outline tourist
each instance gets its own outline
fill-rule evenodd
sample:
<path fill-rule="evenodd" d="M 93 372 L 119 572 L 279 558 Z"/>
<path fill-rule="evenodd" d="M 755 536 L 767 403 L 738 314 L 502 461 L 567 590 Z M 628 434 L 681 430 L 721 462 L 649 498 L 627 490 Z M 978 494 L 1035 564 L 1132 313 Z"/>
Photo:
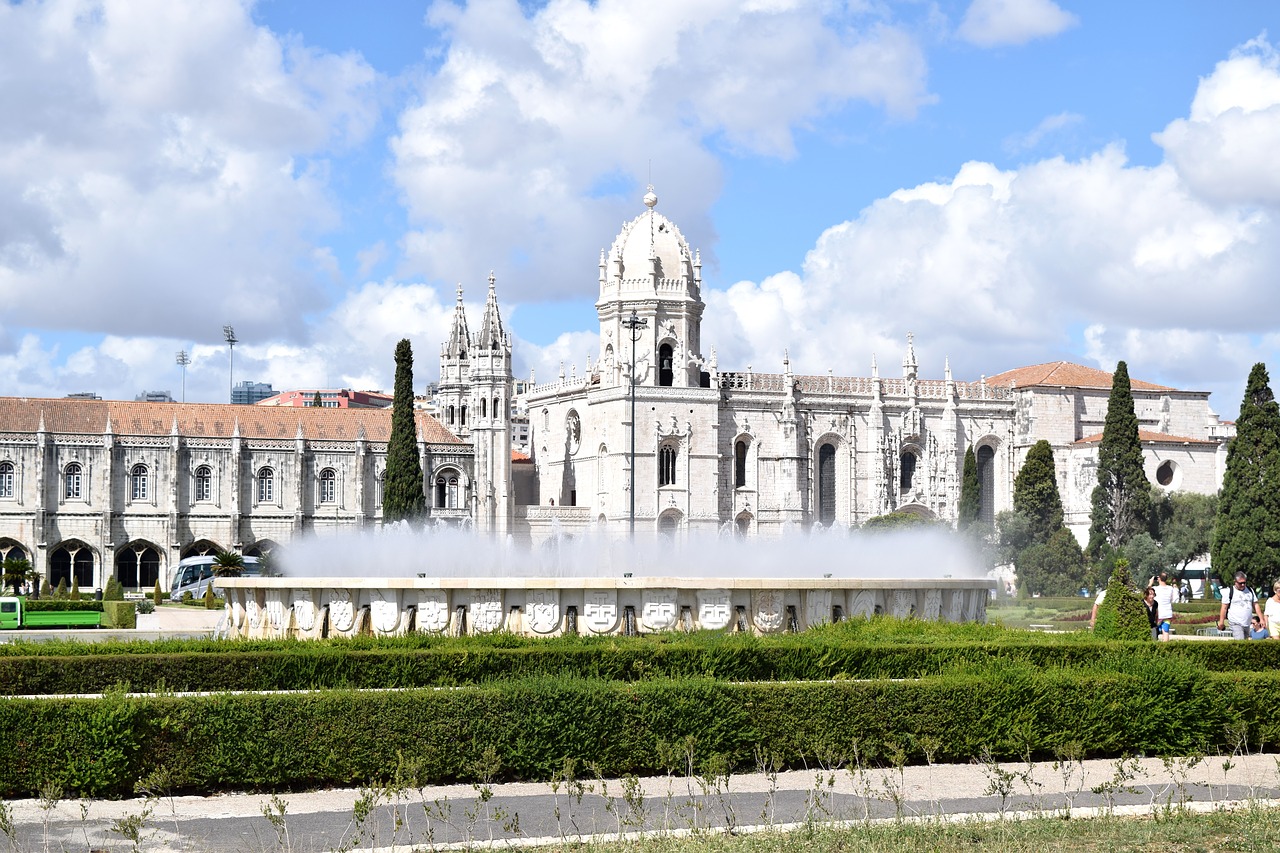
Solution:
<path fill-rule="evenodd" d="M 1280 639 L 1276 631 L 1271 630 L 1273 623 L 1280 630 L 1280 623 L 1271 621 L 1274 619 L 1280 619 L 1280 579 L 1273 584 L 1273 595 L 1266 599 L 1264 611 L 1264 625 L 1267 629 L 1271 638 Z"/>
<path fill-rule="evenodd" d="M 1107 589 L 1105 585 L 1100 589 L 1097 595 L 1091 611 L 1090 620 L 1090 629 L 1092 630 L 1095 626 L 1098 610 L 1105 599 Z"/>
<path fill-rule="evenodd" d="M 1229 621 L 1234 639 L 1246 639 L 1250 634 L 1250 617 L 1255 611 L 1260 621 L 1263 617 L 1262 609 L 1255 594 L 1248 588 L 1246 575 L 1242 572 L 1235 572 L 1233 586 L 1225 588 L 1217 626 L 1219 630 L 1224 630 Z"/>
<path fill-rule="evenodd" d="M 1168 573 L 1162 570 L 1159 574 L 1155 588 L 1155 597 L 1158 611 L 1157 615 L 1159 622 L 1159 641 L 1169 641 L 1171 633 L 1171 621 L 1173 617 L 1173 603 L 1177 593 L 1176 589 L 1168 583 Z"/>
<path fill-rule="evenodd" d="M 1262 617 L 1256 614 L 1252 616 L 1250 627 L 1249 639 L 1258 640 L 1269 638 L 1268 630 L 1263 626 Z"/>
<path fill-rule="evenodd" d="M 1160 631 L 1158 615 L 1158 607 L 1156 599 L 1156 591 L 1153 587 L 1149 586 L 1145 589 L 1144 600 L 1144 604 L 1146 608 L 1153 640 L 1158 640 Z"/>

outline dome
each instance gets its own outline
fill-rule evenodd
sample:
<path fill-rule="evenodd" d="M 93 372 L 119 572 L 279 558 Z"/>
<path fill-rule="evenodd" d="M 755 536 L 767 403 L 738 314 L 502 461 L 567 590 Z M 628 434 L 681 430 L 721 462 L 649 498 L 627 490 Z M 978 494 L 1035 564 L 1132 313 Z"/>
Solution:
<path fill-rule="evenodd" d="M 665 294 L 682 295 L 697 298 L 700 281 L 700 267 L 678 227 L 655 209 L 657 198 L 651 188 L 644 198 L 647 210 L 623 226 L 608 254 L 607 265 L 602 271 L 602 293 L 607 290 L 616 295 L 636 295 L 640 292 L 661 291 Z M 655 283 L 655 258 L 657 262 L 656 288 Z"/>

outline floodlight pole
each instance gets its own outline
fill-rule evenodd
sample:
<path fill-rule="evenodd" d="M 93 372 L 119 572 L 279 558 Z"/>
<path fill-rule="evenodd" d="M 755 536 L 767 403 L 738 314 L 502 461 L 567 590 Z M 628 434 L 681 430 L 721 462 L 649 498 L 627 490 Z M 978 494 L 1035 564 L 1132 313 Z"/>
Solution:
<path fill-rule="evenodd" d="M 229 344 L 229 403 L 234 402 L 234 345 L 238 342 L 232 325 L 224 325 L 223 329 L 224 339 Z"/>
<path fill-rule="evenodd" d="M 630 498 L 629 523 L 629 537 L 634 540 L 635 526 L 635 473 L 636 441 L 635 392 L 636 384 L 636 344 L 647 325 L 647 320 L 639 318 L 633 309 L 629 317 L 621 321 L 621 325 L 629 331 L 631 339 L 630 402 L 631 437 L 630 442 L 630 480 L 629 484 Z"/>
<path fill-rule="evenodd" d="M 181 372 L 182 378 L 182 393 L 181 391 L 182 402 L 185 403 L 185 372 L 186 368 L 191 362 L 189 354 L 184 350 L 179 350 L 176 354 L 176 363 L 182 368 Z"/>

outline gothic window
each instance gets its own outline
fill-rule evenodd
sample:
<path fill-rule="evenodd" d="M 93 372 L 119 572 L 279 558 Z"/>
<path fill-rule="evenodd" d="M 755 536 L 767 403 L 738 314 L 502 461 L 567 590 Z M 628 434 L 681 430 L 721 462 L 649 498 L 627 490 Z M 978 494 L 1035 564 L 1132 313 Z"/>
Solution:
<path fill-rule="evenodd" d="M 900 492 L 904 495 L 912 490 L 913 482 L 917 461 L 916 455 L 912 452 L 908 451 L 904 451 L 900 457 Z"/>
<path fill-rule="evenodd" d="M 679 521 L 679 515 L 673 512 L 665 514 L 659 518 L 658 527 L 659 536 L 664 539 L 669 540 L 674 540 L 678 529 Z"/>
<path fill-rule="evenodd" d="M 481 407 L 480 416 L 482 419 L 488 417 L 487 410 L 487 399 L 482 397 L 480 401 Z"/>
<path fill-rule="evenodd" d="M 456 422 L 456 415 L 455 406 L 449 405 L 447 411 L 448 418 L 448 422 L 452 427 Z"/>
<path fill-rule="evenodd" d="M 677 452 L 675 447 L 670 444 L 663 444 L 659 451 L 659 486 L 675 485 L 676 480 L 676 462 Z"/>
<path fill-rule="evenodd" d="M 673 385 L 674 372 L 673 367 L 673 350 L 670 344 L 663 344 L 659 349 L 659 385 L 665 387 L 669 387 Z"/>
<path fill-rule="evenodd" d="M 459 504 L 458 498 L 459 496 L 459 479 L 457 476 L 449 477 L 447 492 L 447 499 L 449 509 L 457 509 Z"/>
<path fill-rule="evenodd" d="M 750 531 L 751 517 L 749 513 L 743 512 L 737 516 L 735 520 L 734 533 L 737 538 L 743 538 L 747 537 Z"/>
<path fill-rule="evenodd" d="M 989 446 L 983 446 L 978 449 L 976 456 L 978 472 L 980 505 L 979 516 L 980 520 L 987 524 L 993 524 L 995 512 L 994 466 L 994 449 Z"/>
<path fill-rule="evenodd" d="M 82 542 L 71 540 L 57 547 L 50 556 L 50 570 L 49 581 L 52 586 L 56 586 L 64 579 L 69 587 L 74 583 L 82 589 L 93 588 L 94 556 L 92 550 Z"/>
<path fill-rule="evenodd" d="M 460 426 L 466 427 L 467 422 L 467 405 L 462 405 L 460 412 Z"/>
<path fill-rule="evenodd" d="M 549 409 L 544 408 L 542 413 L 543 415 L 543 428 L 544 432 L 549 431 Z"/>
<path fill-rule="evenodd" d="M 601 445 L 599 449 L 597 460 L 598 486 L 599 492 L 604 492 L 606 488 L 606 468 L 605 461 L 608 453 L 606 445 Z"/>
<path fill-rule="evenodd" d="M 493 417 L 496 419 L 500 419 L 499 397 L 494 397 L 492 403 L 492 407 Z"/>
<path fill-rule="evenodd" d="M 70 463 L 64 470 L 64 497 L 68 499 L 80 499 L 82 494 L 82 466 L 78 463 Z"/>
<path fill-rule="evenodd" d="M 451 471 L 444 471 L 436 477 L 435 486 L 434 507 L 439 508 L 457 509 L 459 504 L 459 479 L 456 473 Z"/>
<path fill-rule="evenodd" d="M 446 489 L 447 481 L 444 476 L 437 476 L 435 483 L 435 495 L 434 506 L 437 508 L 446 508 Z"/>
<path fill-rule="evenodd" d="M 143 501 L 147 499 L 148 495 L 148 470 L 145 465 L 139 464 L 131 468 L 130 477 L 130 499 L 133 501 Z"/>
<path fill-rule="evenodd" d="M 834 445 L 829 443 L 824 443 L 819 447 L 818 456 L 818 493 L 817 497 L 818 511 L 818 520 L 821 526 L 829 526 L 834 522 L 836 513 L 836 449 Z"/>
<path fill-rule="evenodd" d="M 265 467 L 259 470 L 257 477 L 257 499 L 258 503 L 270 503 L 274 501 L 274 470 L 269 467 Z"/>
<path fill-rule="evenodd" d="M 115 574 L 122 586 L 137 589 L 148 589 L 153 587 L 159 576 L 159 555 L 156 549 L 149 546 L 137 545 L 122 549 L 116 556 Z"/>
<path fill-rule="evenodd" d="M 336 503 L 336 471 L 331 468 L 327 468 L 321 471 L 319 481 L 319 503 Z"/>
<path fill-rule="evenodd" d="M 735 443 L 734 462 L 734 486 L 739 488 L 747 485 L 746 477 L 747 465 L 747 454 L 748 446 L 746 440 L 740 440 Z"/>
<path fill-rule="evenodd" d="M 6 498 L 10 499 L 14 497 L 14 467 L 12 463 L 8 462 L 0 463 L 0 498 Z"/>
<path fill-rule="evenodd" d="M 211 497 L 212 472 L 209 466 L 199 466 L 195 472 L 195 492 L 194 499 L 197 501 L 209 501 Z"/>

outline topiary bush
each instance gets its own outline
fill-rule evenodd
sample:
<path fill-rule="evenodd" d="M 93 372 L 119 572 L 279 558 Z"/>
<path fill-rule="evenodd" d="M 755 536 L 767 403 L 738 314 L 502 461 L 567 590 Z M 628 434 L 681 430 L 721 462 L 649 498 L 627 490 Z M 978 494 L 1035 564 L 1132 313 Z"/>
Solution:
<path fill-rule="evenodd" d="M 1129 561 L 1121 557 L 1116 563 L 1109 582 L 1105 599 L 1099 607 L 1094 630 L 1095 635 L 1105 639 L 1134 640 L 1149 640 L 1151 636 L 1150 624 L 1142 595 L 1134 585 L 1129 573 Z"/>
<path fill-rule="evenodd" d="M 107 581 L 103 593 L 103 601 L 124 601 L 123 587 L 115 576 L 110 576 Z"/>
<path fill-rule="evenodd" d="M 79 587 L 77 578 L 73 577 L 70 592 L 70 600 L 81 600 L 81 592 Z"/>
<path fill-rule="evenodd" d="M 162 602 L 162 596 L 163 594 L 159 579 L 157 579 L 152 593 L 152 600 L 154 607 L 159 607 Z"/>
<path fill-rule="evenodd" d="M 203 599 L 205 609 L 212 610 L 217 606 L 212 583 L 206 587 Z"/>
<path fill-rule="evenodd" d="M 64 599 L 68 598 L 69 594 L 66 578 L 61 578 L 54 593 L 54 597 L 60 599 Z"/>

